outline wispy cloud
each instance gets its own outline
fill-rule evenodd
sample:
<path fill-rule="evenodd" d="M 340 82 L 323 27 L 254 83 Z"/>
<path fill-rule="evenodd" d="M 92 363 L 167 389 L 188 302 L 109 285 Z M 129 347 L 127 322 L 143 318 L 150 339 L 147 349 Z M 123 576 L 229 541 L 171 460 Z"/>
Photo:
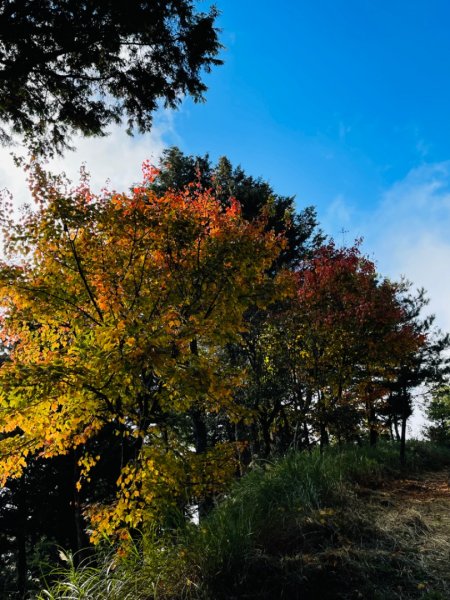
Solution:
<path fill-rule="evenodd" d="M 425 287 L 430 298 L 430 310 L 436 314 L 437 322 L 444 330 L 450 331 L 450 161 L 423 165 L 413 170 L 402 180 L 396 183 L 384 193 L 376 210 L 360 227 L 366 240 L 365 247 L 374 254 L 381 271 L 395 278 L 403 275 L 417 287 Z"/>
<path fill-rule="evenodd" d="M 340 142 L 345 142 L 346 140 L 347 135 L 351 132 L 352 128 L 350 125 L 346 125 L 343 121 L 339 121 L 338 130 L 338 135 Z"/>
<path fill-rule="evenodd" d="M 372 249 L 379 265 L 381 273 L 397 278 L 402 274 L 418 288 L 423 287 L 427 291 L 430 303 L 427 309 L 436 316 L 436 323 L 444 332 L 450 332 L 450 161 L 440 163 L 426 164 L 410 171 L 404 179 L 394 184 L 383 196 L 370 224 L 368 222 L 367 246 Z M 413 416 L 411 423 L 412 432 L 419 436 L 426 421 L 420 408 Z M 420 403 L 420 393 L 416 399 Z"/>

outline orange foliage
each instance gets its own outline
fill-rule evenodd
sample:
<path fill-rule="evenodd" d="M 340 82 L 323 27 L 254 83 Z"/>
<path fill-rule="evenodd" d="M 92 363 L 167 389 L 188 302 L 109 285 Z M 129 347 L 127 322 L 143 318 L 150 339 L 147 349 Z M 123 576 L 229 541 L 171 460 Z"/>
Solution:
<path fill-rule="evenodd" d="M 47 175 L 35 164 L 30 172 L 30 186 L 38 208 L 26 210 L 19 224 L 12 222 L 7 204 L 1 209 L 7 260 L 0 265 L 1 335 L 9 356 L 0 370 L 0 433 L 8 434 L 0 442 L 0 485 L 9 477 L 20 476 L 29 455 L 50 457 L 82 447 L 108 424 L 120 436 L 136 439 L 136 459 L 125 466 L 118 482 L 118 501 L 111 507 L 91 508 L 93 527 L 99 534 L 138 524 L 184 493 L 186 486 L 191 486 L 191 496 L 219 488 L 230 476 L 233 453 L 226 446 L 213 449 L 214 456 L 198 457 L 177 430 L 176 421 L 195 407 L 207 413 L 223 411 L 232 419 L 242 418 L 243 409 L 235 404 L 233 392 L 243 376 L 219 360 L 223 345 L 236 340 L 245 327 L 244 312 L 252 305 L 264 306 L 277 296 L 277 283 L 266 274 L 283 246 L 283 240 L 265 229 L 265 219 L 250 223 L 244 220 L 236 200 L 223 208 L 211 192 L 192 186 L 181 192 L 169 192 L 159 196 L 147 188 L 158 174 L 148 162 L 144 166 L 144 182 L 129 193 L 92 193 L 85 172 L 77 189 L 71 191 L 63 180 Z M 99 457 L 80 454 L 81 485 Z M 194 339 L 197 351 L 191 352 Z"/>

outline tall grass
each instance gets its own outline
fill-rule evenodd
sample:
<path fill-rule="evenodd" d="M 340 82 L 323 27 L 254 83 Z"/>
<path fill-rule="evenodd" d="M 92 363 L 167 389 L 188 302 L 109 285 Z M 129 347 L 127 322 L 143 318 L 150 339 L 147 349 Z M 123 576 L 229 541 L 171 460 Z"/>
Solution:
<path fill-rule="evenodd" d="M 355 559 L 349 550 L 346 555 L 332 551 L 337 544 L 345 548 L 344 537 L 371 548 L 390 547 L 393 543 L 387 533 L 376 532 L 361 502 L 356 500 L 353 491 L 355 484 L 367 485 L 399 473 L 398 448 L 391 444 L 382 444 L 375 448 L 331 448 L 323 453 L 292 453 L 278 461 L 260 463 L 232 487 L 227 495 L 199 526 L 187 522 L 174 533 L 147 532 L 122 558 L 111 552 L 97 558 L 96 564 L 86 564 L 77 570 L 72 563 L 56 575 L 59 579 L 52 589 L 41 593 L 40 600 L 104 600 L 208 599 L 259 598 L 339 598 L 327 593 L 337 567 L 329 566 L 328 561 L 342 561 L 341 570 L 361 586 L 366 573 L 389 571 L 390 563 L 382 557 L 384 550 L 370 558 Z M 412 471 L 442 467 L 450 464 L 450 451 L 422 442 L 413 442 L 409 444 L 407 470 Z M 348 582 L 343 578 L 339 584 L 344 589 Z"/>

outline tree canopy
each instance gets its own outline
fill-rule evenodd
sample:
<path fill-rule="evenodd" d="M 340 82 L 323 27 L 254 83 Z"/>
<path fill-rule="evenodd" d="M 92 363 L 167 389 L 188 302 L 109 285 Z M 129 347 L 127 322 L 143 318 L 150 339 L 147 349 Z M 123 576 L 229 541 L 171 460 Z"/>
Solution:
<path fill-rule="evenodd" d="M 160 160 L 158 177 L 152 185 L 152 189 L 159 194 L 171 190 L 179 190 L 194 181 L 206 189 L 211 189 L 224 207 L 234 198 L 240 203 L 243 217 L 250 221 L 259 217 L 262 210 L 266 210 L 268 215 L 267 228 L 283 234 L 286 239 L 286 244 L 276 262 L 275 268 L 287 267 L 295 268 L 305 256 L 309 254 L 323 242 L 324 236 L 318 227 L 316 209 L 311 205 L 297 211 L 295 196 L 283 196 L 275 192 L 268 181 L 248 175 L 241 166 L 234 167 L 228 157 L 222 156 L 216 164 L 212 163 L 208 155 L 198 156 L 186 155 L 176 146 L 164 151 Z"/>
<path fill-rule="evenodd" d="M 244 314 L 251 305 L 265 306 L 274 296 L 277 281 L 266 273 L 283 246 L 283 238 L 265 230 L 265 217 L 250 223 L 243 218 L 237 201 L 224 209 L 212 193 L 195 186 L 158 196 L 146 185 L 155 176 L 148 166 L 145 185 L 134 187 L 131 194 L 93 195 L 85 182 L 70 194 L 57 179 L 49 179 L 39 168 L 31 175 L 39 210 L 28 210 L 19 224 L 10 221 L 7 206 L 3 220 L 6 237 L 5 252 L 11 259 L 1 266 L 2 339 L 9 352 L 0 372 L 0 448 L 2 481 L 20 474 L 30 456 L 51 457 L 85 446 L 108 426 L 112 436 L 135 439 L 133 456 L 123 467 L 119 482 L 123 491 L 110 514 L 114 526 L 140 523 L 144 505 L 159 511 L 189 490 L 189 497 L 217 487 L 235 469 L 229 459 L 231 449 L 223 444 L 209 449 L 197 442 L 203 413 L 225 413 L 232 422 L 244 415 L 233 394 L 242 374 L 219 360 L 221 348 L 236 340 L 245 327 Z M 102 456 L 86 453 L 80 457 L 81 479 L 89 479 L 91 470 Z M 109 532 L 101 511 L 93 520 Z"/>
<path fill-rule="evenodd" d="M 196 101 L 202 100 L 206 87 L 200 76 L 221 62 L 217 57 L 220 45 L 214 24 L 217 14 L 215 7 L 206 12 L 197 12 L 191 0 L 154 1 L 128 0 L 113 1 L 77 0 L 10 0 L 0 5 L 0 120 L 3 124 L 0 135 L 7 142 L 11 132 L 24 135 L 35 151 L 59 152 L 66 147 L 71 133 L 78 132 L 88 136 L 105 134 L 107 126 L 126 118 L 129 130 L 148 131 L 152 123 L 152 114 L 160 103 L 168 107 L 176 107 L 183 95 L 189 95 Z"/>
<path fill-rule="evenodd" d="M 445 444 L 450 446 L 450 393 L 448 385 L 436 389 L 427 407 L 427 416 L 431 424 L 426 429 L 427 436 L 432 440 L 438 443 Z"/>

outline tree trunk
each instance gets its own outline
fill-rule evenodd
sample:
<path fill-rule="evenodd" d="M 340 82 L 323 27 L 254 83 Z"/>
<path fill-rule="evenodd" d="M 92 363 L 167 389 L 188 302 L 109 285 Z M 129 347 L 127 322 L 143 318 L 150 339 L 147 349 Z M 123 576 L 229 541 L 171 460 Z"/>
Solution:
<path fill-rule="evenodd" d="M 389 434 L 391 443 L 392 442 L 394 442 L 394 437 L 393 420 L 392 415 L 389 415 L 387 422 L 389 429 Z"/>
<path fill-rule="evenodd" d="M 16 533 L 17 555 L 17 586 L 20 599 L 25 598 L 27 590 L 27 572 L 28 568 L 27 564 L 26 543 L 26 538 L 27 534 L 26 527 L 26 521 L 27 517 L 26 512 L 26 503 L 24 485 L 23 480 L 20 484 L 17 507 L 17 528 Z"/>
<path fill-rule="evenodd" d="M 251 453 L 252 461 L 254 457 L 259 458 L 261 454 L 261 450 L 260 433 L 256 422 L 252 422 L 250 429 L 250 437 Z"/>
<path fill-rule="evenodd" d="M 197 454 L 204 454 L 207 449 L 207 429 L 202 413 L 197 409 L 191 409 L 191 415 L 193 427 L 194 439 L 195 450 Z"/>
<path fill-rule="evenodd" d="M 319 438 L 320 453 L 322 454 L 325 448 L 325 447 L 329 445 L 329 437 L 326 420 L 327 421 L 329 417 L 329 410 L 327 409 L 323 393 L 319 389 L 318 394 L 318 400 L 317 409 L 320 421 L 319 422 L 319 426 L 320 440 Z"/>
<path fill-rule="evenodd" d="M 372 424 L 370 429 L 369 438 L 369 442 L 371 447 L 373 447 L 377 445 L 379 435 L 377 430 Z"/>
<path fill-rule="evenodd" d="M 323 453 L 325 446 L 326 448 L 329 444 L 329 437 L 326 425 L 323 421 L 320 424 L 320 453 Z"/>
<path fill-rule="evenodd" d="M 406 429 L 408 416 L 407 405 L 407 397 L 405 389 L 402 394 L 402 409 L 401 428 L 400 451 L 400 463 L 403 468 L 406 464 Z"/>
<path fill-rule="evenodd" d="M 199 408 L 195 407 L 190 410 L 190 415 L 192 420 L 195 450 L 197 454 L 205 454 L 208 446 L 208 432 L 204 413 Z M 199 520 L 202 520 L 210 511 L 213 506 L 213 498 L 211 493 L 199 501 L 198 509 L 199 515 Z M 194 356 L 198 356 L 198 344 L 196 338 L 190 341 L 190 348 L 191 352 Z"/>
<path fill-rule="evenodd" d="M 86 551 L 89 543 L 88 537 L 84 529 L 84 520 L 82 514 L 81 507 L 80 494 L 76 486 L 79 476 L 78 458 L 79 454 L 76 448 L 72 454 L 72 479 L 71 486 L 72 498 L 70 503 L 72 508 L 73 528 L 74 535 L 73 537 L 74 543 L 72 549 L 74 556 L 74 562 L 77 567 L 84 558 L 84 551 Z"/>
<path fill-rule="evenodd" d="M 242 421 L 235 423 L 234 430 L 234 440 L 238 445 L 238 459 L 239 463 L 237 476 L 240 477 L 244 474 L 252 459 L 250 448 L 248 442 L 248 434 L 247 429 L 248 429 Z"/>
<path fill-rule="evenodd" d="M 371 448 L 377 445 L 379 435 L 377 427 L 377 420 L 375 410 L 373 403 L 369 400 L 367 403 L 368 425 L 369 431 L 369 441 Z"/>
<path fill-rule="evenodd" d="M 269 458 L 271 451 L 271 441 L 269 425 L 265 419 L 260 419 L 260 423 L 263 441 L 263 454 L 264 458 Z"/>

